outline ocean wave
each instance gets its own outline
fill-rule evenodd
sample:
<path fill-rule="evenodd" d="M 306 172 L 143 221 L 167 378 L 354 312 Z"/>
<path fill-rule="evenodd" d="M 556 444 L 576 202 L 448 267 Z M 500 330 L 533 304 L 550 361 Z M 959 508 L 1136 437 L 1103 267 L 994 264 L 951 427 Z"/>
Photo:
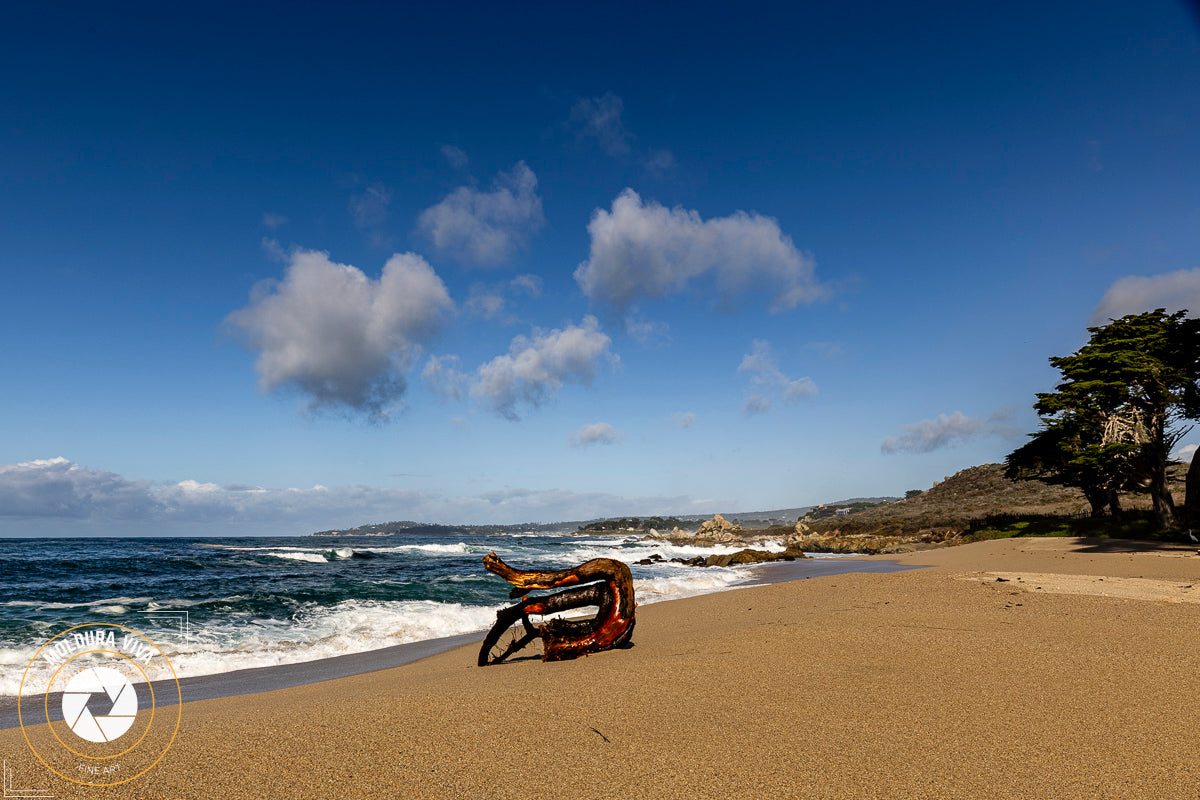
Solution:
<path fill-rule="evenodd" d="M 180 598 L 153 600 L 147 605 L 147 611 L 172 611 L 207 605 L 229 605 L 248 600 L 248 595 L 242 594 L 236 594 L 227 596 L 188 599 Z"/>
<path fill-rule="evenodd" d="M 122 615 L 126 614 L 130 611 L 126 606 L 118 605 L 103 605 L 94 607 L 90 610 L 94 613 L 109 615 Z"/>
<path fill-rule="evenodd" d="M 614 558 L 632 563 L 639 560 L 656 556 L 667 561 L 673 558 L 689 559 L 699 556 L 736 553 L 745 548 L 741 545 L 681 545 L 651 540 L 639 540 L 610 544 L 588 544 L 584 542 L 558 551 L 541 551 L 532 558 L 540 563 L 577 564 L 597 558 Z M 754 547 L 771 552 L 781 552 L 786 549 L 780 541 L 769 541 Z"/>
<path fill-rule="evenodd" d="M 458 555 L 487 552 L 486 548 L 468 545 L 465 541 L 454 544 L 417 544 L 358 548 L 363 551 L 373 553 L 384 553 L 415 552 L 439 555 Z"/>
<path fill-rule="evenodd" d="M 634 579 L 635 595 L 639 604 L 647 604 L 723 591 L 750 577 L 748 573 L 738 568 L 706 568 L 698 574 L 670 574 Z"/>
<path fill-rule="evenodd" d="M 102 608 L 109 608 L 117 606 L 128 606 L 134 604 L 148 604 L 154 599 L 150 597 L 125 597 L 121 596 L 77 603 L 16 601 L 12 603 L 34 608 L 39 611 L 78 609 L 87 609 L 100 613 L 109 613 L 98 610 Z"/>
<path fill-rule="evenodd" d="M 360 557 L 370 557 L 371 548 L 362 548 L 358 550 L 348 547 L 341 547 L 328 549 L 281 546 L 271 547 L 236 546 L 228 545 L 208 545 L 251 555 L 262 555 L 289 560 L 313 563 L 325 563 L 329 561 L 345 560 Z"/>
<path fill-rule="evenodd" d="M 309 661 L 395 645 L 482 631 L 493 625 L 497 606 L 478 606 L 432 601 L 387 601 L 347 600 L 326 608 L 314 607 L 298 613 L 292 620 L 260 619 L 236 624 L 230 621 L 193 625 L 185 642 L 178 633 L 159 634 L 154 641 L 162 648 L 179 678 L 228 672 L 235 670 Z M 0 674 L 0 695 L 15 695 L 20 686 L 23 668 L 38 650 L 32 647 L 0 648 L 0 665 L 18 667 Z M 44 685 L 55 667 L 36 663 L 30 669 L 25 690 Z M 150 674 L 152 680 L 171 676 Z"/>
<path fill-rule="evenodd" d="M 41 645 L 22 647 L 0 647 L 0 681 L 0 696 L 16 696 L 21 688 L 22 681 L 26 674 L 26 667 L 37 652 Z M 25 693 L 29 694 L 33 693 L 28 686 Z"/>
<path fill-rule="evenodd" d="M 314 563 L 327 563 L 328 559 L 323 554 L 303 551 L 298 552 L 270 551 L 266 551 L 261 554 L 273 557 L 290 560 Z"/>
<path fill-rule="evenodd" d="M 298 610 L 291 619 L 227 616 L 191 626 L 186 642 L 174 631 L 159 632 L 154 641 L 163 648 L 178 678 L 221 673 L 235 670 L 294 663 L 377 649 L 392 645 L 484 631 L 494 623 L 497 605 L 475 605 L 427 600 L 388 601 L 348 599 L 327 607 L 311 604 Z M 720 591 L 747 577 L 737 569 L 712 568 L 701 571 L 673 565 L 671 573 L 636 578 L 634 584 L 637 602 L 644 604 Z M 36 647 L 0 648 L 0 665 L 18 667 L 27 663 L 36 652 Z M 24 671 L 20 669 L 4 669 L 0 681 L 0 695 L 16 695 Z M 33 665 L 26 689 L 44 684 L 49 675 L 42 675 L 50 666 Z M 119 613 L 112 600 L 85 604 L 98 613 Z M 236 601 L 239 595 L 202 601 L 208 603 L 218 600 Z M 150 675 L 154 680 L 171 676 Z"/>

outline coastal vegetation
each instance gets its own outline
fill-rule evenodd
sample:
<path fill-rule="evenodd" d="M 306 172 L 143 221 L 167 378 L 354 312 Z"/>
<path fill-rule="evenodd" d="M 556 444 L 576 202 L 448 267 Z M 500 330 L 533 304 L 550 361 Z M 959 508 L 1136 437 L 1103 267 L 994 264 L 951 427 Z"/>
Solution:
<path fill-rule="evenodd" d="M 1038 393 L 1034 408 L 1042 419 L 1041 428 L 1006 458 L 1006 476 L 1078 488 L 1089 502 L 1091 517 L 1122 517 L 1121 492 L 1143 492 L 1150 497 L 1157 527 L 1164 530 L 1176 525 L 1176 507 L 1167 479 L 1173 449 L 1192 427 L 1183 425 L 1183 421 L 1200 419 L 1200 320 L 1186 318 L 1186 310 L 1168 314 L 1162 308 L 1142 314 L 1128 315 L 1103 326 L 1090 328 L 1090 342 L 1069 356 L 1050 358 L 1050 362 L 1063 376 L 1054 392 Z"/>
<path fill-rule="evenodd" d="M 642 531 L 671 529 L 686 524 L 680 519 L 673 516 L 667 517 L 654 516 L 646 518 L 627 517 L 607 519 L 590 522 L 577 528 L 578 533 L 608 533 L 630 531 Z"/>

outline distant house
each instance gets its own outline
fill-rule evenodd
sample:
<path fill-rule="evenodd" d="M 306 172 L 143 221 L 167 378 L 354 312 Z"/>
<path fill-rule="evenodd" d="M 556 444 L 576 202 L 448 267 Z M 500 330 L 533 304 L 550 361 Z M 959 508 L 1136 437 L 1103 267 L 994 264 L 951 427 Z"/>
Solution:
<path fill-rule="evenodd" d="M 843 507 L 836 510 L 836 515 L 840 517 L 849 515 L 853 509 L 847 507 Z"/>

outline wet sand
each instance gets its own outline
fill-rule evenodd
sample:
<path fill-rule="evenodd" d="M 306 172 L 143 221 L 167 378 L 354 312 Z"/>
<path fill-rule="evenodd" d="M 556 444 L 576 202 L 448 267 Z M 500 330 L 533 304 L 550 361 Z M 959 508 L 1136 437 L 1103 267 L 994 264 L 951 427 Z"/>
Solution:
<path fill-rule="evenodd" d="M 176 741 L 157 765 L 141 778 L 117 787 L 87 788 L 57 778 L 32 757 L 19 730 L 0 731 L 0 748 L 15 789 L 43 787 L 56 797 L 213 798 L 304 797 L 482 797 L 1145 798 L 1200 797 L 1200 604 L 1192 599 L 1200 578 L 1198 549 L 1064 539 L 991 542 L 888 558 L 931 568 L 886 574 L 847 574 L 765 585 L 639 608 L 634 648 L 554 665 L 529 659 L 486 669 L 476 668 L 472 645 L 391 669 L 258 694 L 185 703 Z"/>

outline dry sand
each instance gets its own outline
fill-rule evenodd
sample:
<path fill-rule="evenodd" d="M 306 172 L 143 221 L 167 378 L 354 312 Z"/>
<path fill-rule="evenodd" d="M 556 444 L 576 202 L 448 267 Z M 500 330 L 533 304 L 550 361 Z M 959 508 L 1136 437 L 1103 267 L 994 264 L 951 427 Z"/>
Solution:
<path fill-rule="evenodd" d="M 1200 630 L 1198 550 L 1048 538 L 992 542 L 914 554 L 898 560 L 933 568 L 890 574 L 853 574 L 760 586 L 640 608 L 634 648 L 554 665 L 528 660 L 479 670 L 472 646 L 390 670 L 246 697 L 187 703 L 176 743 L 145 777 L 119 787 L 92 790 L 55 778 L 30 755 L 19 730 L 0 731 L 0 750 L 12 775 L 11 788 L 46 787 L 56 797 L 205 798 L 787 798 L 1200 798 Z"/>

